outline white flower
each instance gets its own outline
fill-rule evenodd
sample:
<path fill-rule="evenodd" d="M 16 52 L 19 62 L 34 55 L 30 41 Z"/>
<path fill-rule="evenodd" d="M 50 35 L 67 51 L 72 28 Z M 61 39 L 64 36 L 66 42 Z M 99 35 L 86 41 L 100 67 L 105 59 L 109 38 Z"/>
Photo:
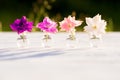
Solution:
<path fill-rule="evenodd" d="M 106 25 L 107 25 L 106 21 L 101 19 L 101 15 L 97 14 L 95 17 L 91 18 L 86 18 L 86 22 L 87 26 L 84 27 L 84 31 L 88 32 L 88 33 L 96 36 L 101 34 L 105 33 Z"/>

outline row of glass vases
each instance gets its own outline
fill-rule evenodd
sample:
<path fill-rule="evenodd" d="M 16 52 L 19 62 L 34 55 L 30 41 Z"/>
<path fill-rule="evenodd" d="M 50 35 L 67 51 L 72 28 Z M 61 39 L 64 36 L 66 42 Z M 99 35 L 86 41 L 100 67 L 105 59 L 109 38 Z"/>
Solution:
<path fill-rule="evenodd" d="M 79 44 L 79 42 L 77 38 L 75 37 L 75 33 L 73 32 L 69 32 L 69 35 L 67 39 L 66 40 L 66 47 L 69 48 L 77 48 Z M 17 44 L 18 48 L 29 48 L 30 46 L 30 42 L 26 35 L 27 34 L 20 34 L 18 38 L 17 39 Z M 88 36 L 91 38 L 89 38 L 90 40 L 89 41 L 90 47 L 99 47 L 102 43 L 102 39 L 101 35 L 97 36 L 93 35 Z M 42 47 L 48 47 L 46 48 L 52 47 L 53 42 L 54 44 L 53 40 L 49 34 L 45 34 L 43 38 L 41 43 Z"/>

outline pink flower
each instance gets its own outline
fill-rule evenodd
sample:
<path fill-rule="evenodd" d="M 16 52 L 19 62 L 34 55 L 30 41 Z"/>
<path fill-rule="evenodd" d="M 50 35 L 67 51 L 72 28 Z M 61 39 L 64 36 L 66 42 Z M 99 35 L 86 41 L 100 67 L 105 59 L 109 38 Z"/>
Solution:
<path fill-rule="evenodd" d="M 82 21 L 76 20 L 75 21 L 75 17 L 68 16 L 67 18 L 64 18 L 64 20 L 58 23 L 60 23 L 61 30 L 67 31 L 71 31 L 69 30 L 76 28 L 74 27 L 78 26 L 82 24 Z"/>
<path fill-rule="evenodd" d="M 39 28 L 43 31 L 49 33 L 56 33 L 58 31 L 57 28 L 57 23 L 51 20 L 47 17 L 46 16 L 43 20 L 43 22 L 38 23 L 37 26 Z"/>

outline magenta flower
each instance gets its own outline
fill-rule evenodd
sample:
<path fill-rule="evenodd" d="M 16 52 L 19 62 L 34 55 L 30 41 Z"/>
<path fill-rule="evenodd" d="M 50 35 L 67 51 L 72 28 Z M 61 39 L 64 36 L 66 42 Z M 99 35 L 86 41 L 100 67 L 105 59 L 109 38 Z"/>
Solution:
<path fill-rule="evenodd" d="M 82 24 L 82 21 L 76 20 L 75 21 L 75 17 L 68 16 L 67 18 L 64 18 L 64 20 L 60 22 L 60 26 L 61 30 L 66 31 L 71 31 L 72 28 L 72 30 L 77 26 L 78 26 Z"/>
<path fill-rule="evenodd" d="M 23 33 L 24 31 L 31 32 L 32 31 L 33 23 L 34 22 L 31 22 L 27 21 L 26 16 L 24 16 L 20 19 L 17 19 L 13 22 L 15 23 L 10 24 L 10 28 L 14 31 L 15 31 L 19 34 Z"/>
<path fill-rule="evenodd" d="M 57 23 L 51 20 L 47 17 L 46 16 L 43 20 L 43 22 L 38 23 L 37 26 L 39 28 L 43 31 L 49 33 L 56 33 L 58 31 L 57 28 Z"/>

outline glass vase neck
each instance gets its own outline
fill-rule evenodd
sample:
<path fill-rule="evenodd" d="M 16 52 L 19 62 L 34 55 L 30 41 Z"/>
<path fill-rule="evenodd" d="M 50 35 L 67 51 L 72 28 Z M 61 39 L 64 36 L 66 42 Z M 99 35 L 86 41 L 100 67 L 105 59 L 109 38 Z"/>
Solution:
<path fill-rule="evenodd" d="M 69 32 L 69 38 L 67 39 L 74 40 L 76 39 L 75 34 L 75 29 L 71 29 Z"/>

